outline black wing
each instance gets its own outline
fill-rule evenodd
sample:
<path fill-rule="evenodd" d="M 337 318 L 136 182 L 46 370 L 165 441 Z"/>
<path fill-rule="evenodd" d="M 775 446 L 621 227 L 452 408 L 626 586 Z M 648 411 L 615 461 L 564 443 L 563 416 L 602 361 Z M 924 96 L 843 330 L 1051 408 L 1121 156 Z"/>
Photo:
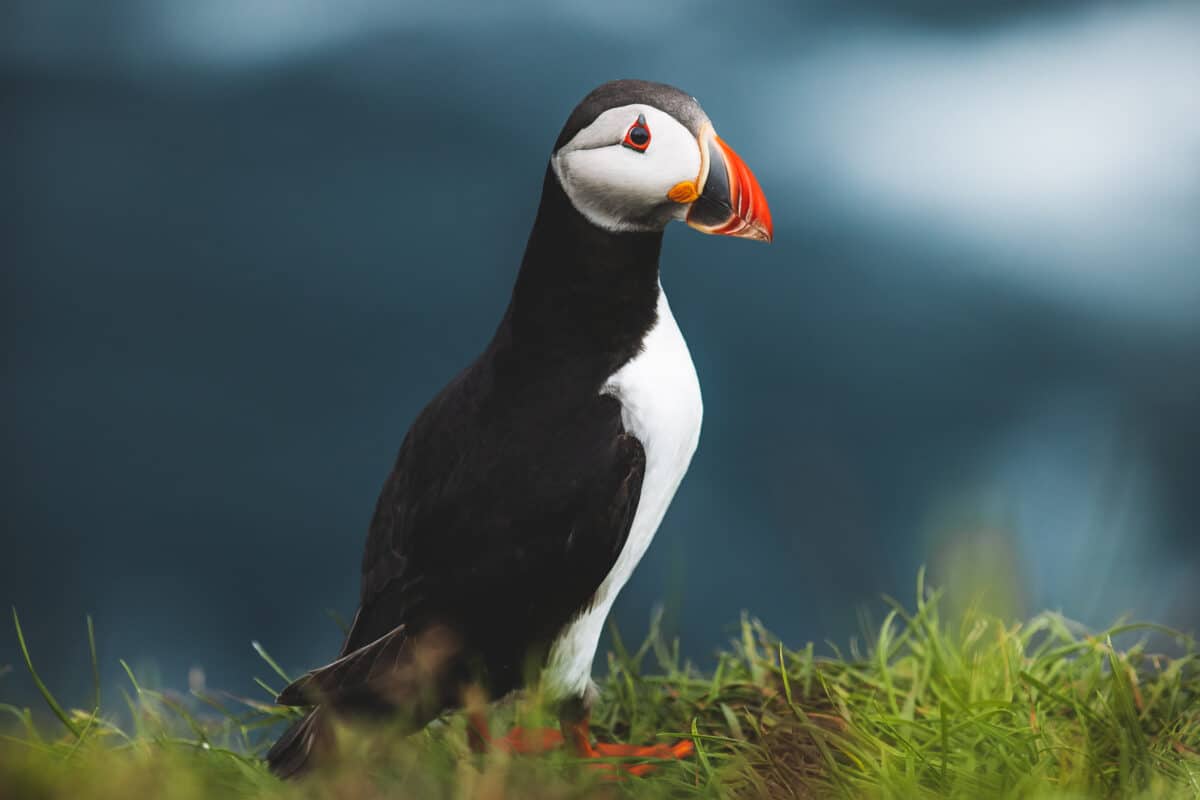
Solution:
<path fill-rule="evenodd" d="M 544 643 L 587 604 L 623 549 L 637 507 L 645 465 L 645 453 L 639 441 L 624 431 L 618 400 L 592 391 L 575 398 L 560 396 L 535 381 L 514 381 L 517 391 L 495 383 L 484 362 L 477 362 L 439 394 L 413 423 L 379 499 L 364 552 L 361 605 L 338 662 L 301 679 L 282 698 L 295 703 L 304 694 L 356 706 L 375 692 L 363 676 L 380 674 L 379 667 L 365 664 L 394 663 L 399 643 L 434 625 L 448 625 L 470 650 L 484 655 L 499 680 L 516 680 L 530 649 Z"/>

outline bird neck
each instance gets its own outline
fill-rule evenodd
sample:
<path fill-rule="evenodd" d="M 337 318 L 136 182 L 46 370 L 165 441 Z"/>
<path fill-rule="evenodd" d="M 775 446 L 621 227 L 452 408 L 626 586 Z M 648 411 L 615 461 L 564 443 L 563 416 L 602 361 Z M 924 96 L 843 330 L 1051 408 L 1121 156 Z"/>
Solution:
<path fill-rule="evenodd" d="M 606 376 L 638 352 L 644 337 L 656 321 L 659 289 L 659 260 L 663 231 L 615 232 L 602 229 L 585 218 L 570 201 L 552 170 L 547 169 L 541 202 L 505 319 L 515 348 L 553 358 L 594 359 Z"/>

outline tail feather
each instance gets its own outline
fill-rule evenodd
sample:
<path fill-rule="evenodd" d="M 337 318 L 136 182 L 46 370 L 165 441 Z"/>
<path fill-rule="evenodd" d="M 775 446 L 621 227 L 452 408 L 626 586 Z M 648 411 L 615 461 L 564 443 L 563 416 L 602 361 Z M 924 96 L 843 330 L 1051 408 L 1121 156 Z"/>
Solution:
<path fill-rule="evenodd" d="M 284 689 L 275 701 L 282 705 L 300 706 L 324 702 L 339 704 L 346 695 L 379 690 L 377 684 L 395 679 L 404 663 L 410 656 L 405 626 L 401 625 L 377 639 L 347 654 L 330 664 L 310 672 L 295 681 Z"/>
<path fill-rule="evenodd" d="M 291 778 L 301 774 L 313 766 L 313 760 L 320 757 L 317 753 L 327 751 L 332 743 L 332 732 L 325 722 L 320 706 L 313 708 L 301 719 L 292 724 L 267 752 L 266 759 L 270 770 L 280 778 Z"/>
<path fill-rule="evenodd" d="M 270 769 L 283 779 L 299 775 L 330 754 L 334 744 L 333 718 L 369 717 L 400 712 L 404 723 L 417 730 L 458 699 L 460 677 L 453 667 L 458 649 L 457 638 L 441 626 L 427 629 L 419 636 L 410 638 L 404 625 L 400 625 L 376 640 L 345 655 L 331 664 L 306 674 L 284 689 L 276 700 L 280 705 L 313 706 L 309 712 L 285 731 L 266 756 Z"/>

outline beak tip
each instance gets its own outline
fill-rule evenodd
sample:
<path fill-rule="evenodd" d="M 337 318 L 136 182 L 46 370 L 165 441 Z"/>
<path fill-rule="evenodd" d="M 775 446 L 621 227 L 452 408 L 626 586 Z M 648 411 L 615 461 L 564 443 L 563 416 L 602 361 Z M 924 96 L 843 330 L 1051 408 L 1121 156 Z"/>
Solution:
<path fill-rule="evenodd" d="M 768 212 L 762 217 L 743 218 L 742 231 L 737 235 L 753 240 L 768 243 L 773 243 L 773 225 Z M 762 206 L 765 208 L 765 201 Z"/>

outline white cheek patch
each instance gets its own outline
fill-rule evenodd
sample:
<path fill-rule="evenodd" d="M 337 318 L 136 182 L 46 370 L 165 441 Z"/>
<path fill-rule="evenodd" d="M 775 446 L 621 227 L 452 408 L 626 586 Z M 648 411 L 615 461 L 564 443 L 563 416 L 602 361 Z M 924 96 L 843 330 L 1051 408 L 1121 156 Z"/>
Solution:
<path fill-rule="evenodd" d="M 681 181 L 696 181 L 701 170 L 700 147 L 692 133 L 669 114 L 649 106 L 634 104 L 606 111 L 569 141 L 552 157 L 552 165 L 561 185 L 575 207 L 594 224 L 609 230 L 644 230 L 660 228 L 671 218 L 682 218 L 688 208 L 668 199 L 667 192 Z M 652 139 L 644 153 L 621 145 L 626 133 L 640 115 L 644 115 Z"/>

